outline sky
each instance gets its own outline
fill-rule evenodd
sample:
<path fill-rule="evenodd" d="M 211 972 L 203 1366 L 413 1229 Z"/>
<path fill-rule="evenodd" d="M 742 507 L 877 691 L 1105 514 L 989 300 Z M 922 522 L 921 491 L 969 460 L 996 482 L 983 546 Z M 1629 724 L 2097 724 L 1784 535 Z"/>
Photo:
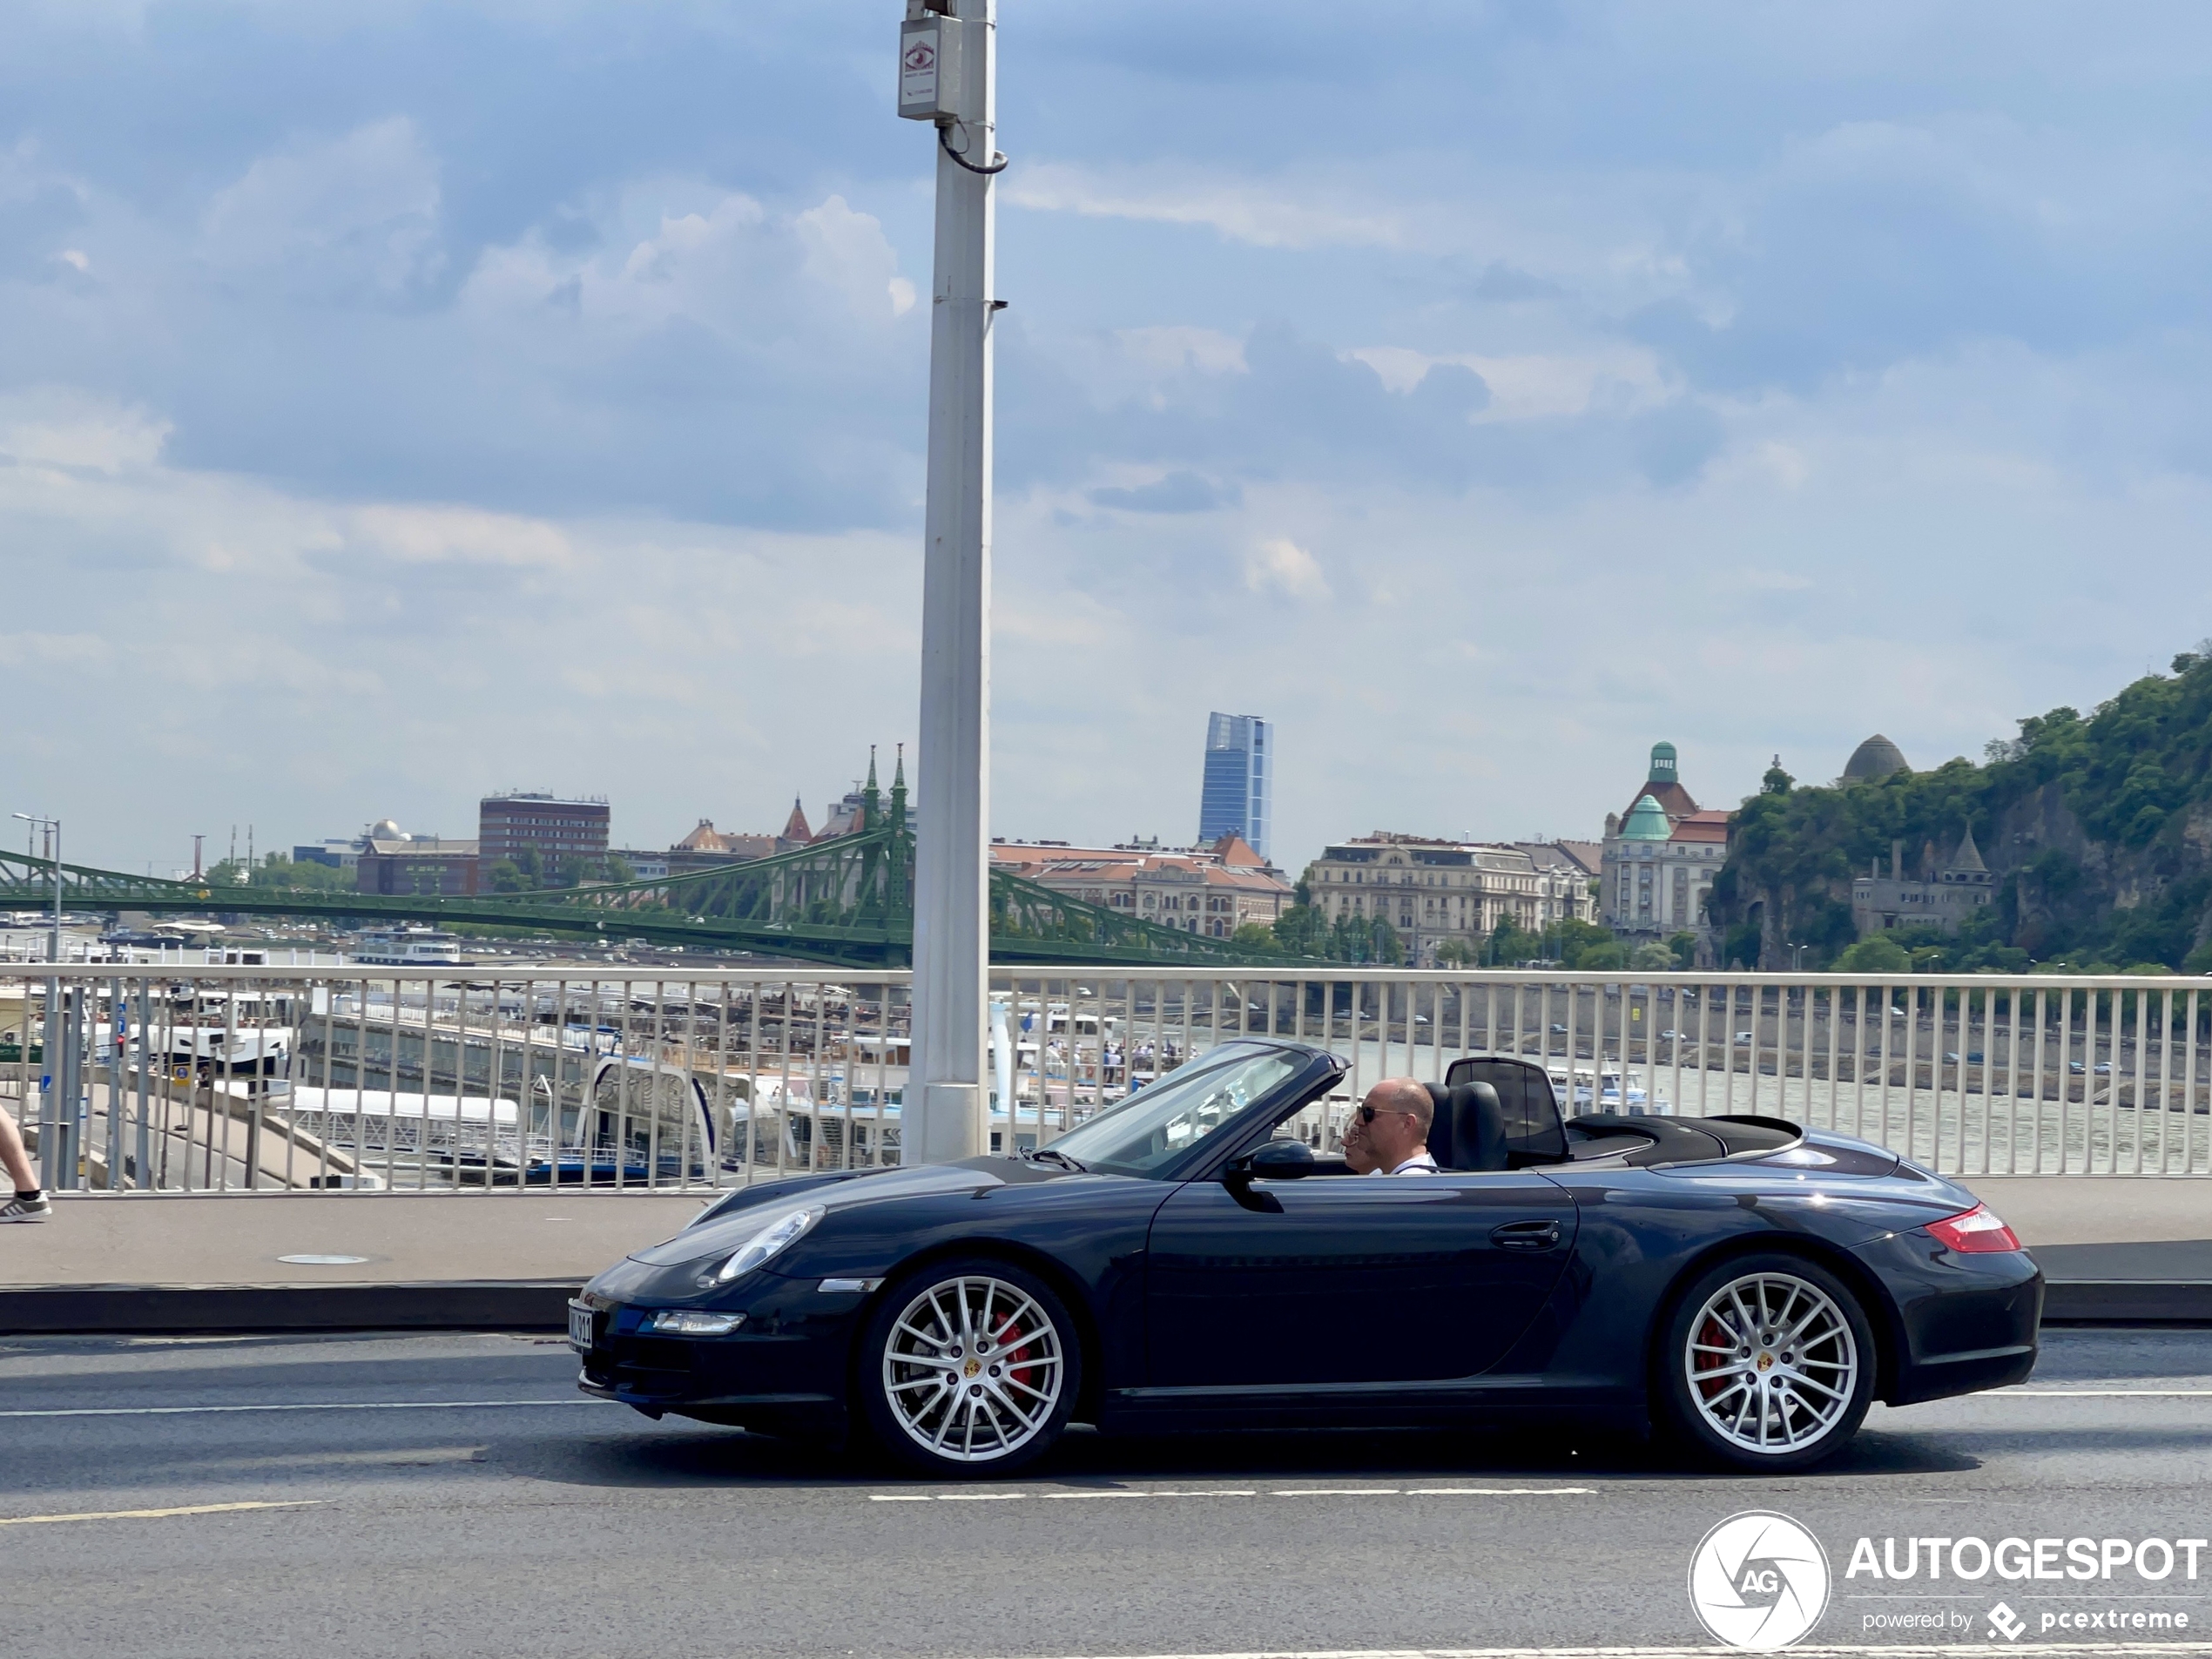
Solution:
<path fill-rule="evenodd" d="M 2050 4 L 1393 3 L 1339 4 L 1001 0 L 995 583 L 993 832 L 1018 839 L 1192 838 L 1207 712 L 1261 713 L 1277 723 L 1276 859 L 1295 871 L 1327 840 L 1379 828 L 1485 838 L 1597 835 L 1667 738 L 1701 803 L 1732 806 L 1770 762 L 1823 782 L 1876 730 L 1927 767 L 2061 703 L 2086 708 L 2211 633 L 2212 12 Z M 259 848 L 355 833 L 371 819 L 469 836 L 481 793 L 514 787 L 609 797 L 617 844 L 661 847 L 693 827 L 775 829 L 799 795 L 812 815 L 916 726 L 933 149 L 927 128 L 895 118 L 896 1 L 10 0 L 0 119 L 0 809 L 60 814 L 73 860 L 168 873 L 253 825 Z"/>

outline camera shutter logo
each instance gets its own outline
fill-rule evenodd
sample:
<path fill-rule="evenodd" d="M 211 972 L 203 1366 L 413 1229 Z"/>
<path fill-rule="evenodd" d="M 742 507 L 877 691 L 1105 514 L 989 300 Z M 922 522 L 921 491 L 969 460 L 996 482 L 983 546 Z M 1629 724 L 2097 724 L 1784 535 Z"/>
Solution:
<path fill-rule="evenodd" d="M 1689 1599 L 1700 1622 L 1714 1638 L 1732 1648 L 1771 1652 L 1794 1644 L 1813 1629 L 1825 1610 L 1831 1585 L 1826 1552 L 1810 1531 L 1790 1517 L 1757 1510 L 1730 1516 L 1710 1530 L 1693 1552 L 1689 1575 Z"/>

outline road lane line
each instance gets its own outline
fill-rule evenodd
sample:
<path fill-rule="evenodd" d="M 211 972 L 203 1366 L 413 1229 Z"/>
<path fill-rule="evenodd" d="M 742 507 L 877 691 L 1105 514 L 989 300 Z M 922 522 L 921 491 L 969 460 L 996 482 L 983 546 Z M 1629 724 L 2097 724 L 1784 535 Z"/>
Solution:
<path fill-rule="evenodd" d="M 430 1409 L 484 1409 L 516 1406 L 597 1406 L 609 1403 L 586 1398 L 572 1399 L 503 1400 L 450 1400 L 420 1402 L 344 1402 L 113 1408 L 52 1408 L 0 1410 L 0 1419 L 28 1419 L 337 1411 L 373 1411 Z"/>
<path fill-rule="evenodd" d="M 1272 1649 L 1231 1652 L 1168 1653 L 1141 1656 L 1137 1659 L 1714 1659 L 1716 1649 L 1683 1644 L 1662 1647 L 1626 1646 L 1532 1649 L 1420 1647 L 1378 1649 Z M 2035 1659 L 2113 1659 L 2125 1656 L 2159 1656 L 2161 1659 L 2212 1655 L 2212 1643 L 2182 1642 L 2067 1643 L 2020 1643 L 2001 1647 L 1982 1644 L 1943 1646 L 1907 1644 L 1795 1646 L 1788 1650 L 1794 1659 L 1994 1659 L 1994 1655 L 2033 1656 Z"/>
<path fill-rule="evenodd" d="M 2212 1397 L 2212 1388 L 2152 1389 L 2151 1388 L 2111 1388 L 2059 1389 L 2055 1388 L 2013 1389 L 1986 1391 L 1988 1397 L 2009 1399 L 2057 1398 L 2190 1398 Z"/>
<path fill-rule="evenodd" d="M 1599 1495 L 1599 1489 L 1579 1487 L 1563 1487 L 1554 1488 L 1506 1487 L 1436 1487 L 1407 1489 L 1406 1495 L 1483 1495 L 1487 1496 L 1554 1495 Z"/>
<path fill-rule="evenodd" d="M 1296 1489 L 1274 1489 L 1268 1495 L 1285 1497 L 1402 1495 L 1401 1488 L 1299 1488 Z"/>
<path fill-rule="evenodd" d="M 160 1508 L 8 1517 L 0 1517 L 0 1525 L 39 1524 L 129 1519 L 145 1519 L 313 1507 L 327 1501 L 242 1501 Z"/>
<path fill-rule="evenodd" d="M 1151 1498 L 1169 1499 L 1185 1498 L 1251 1497 L 1258 1494 L 1255 1489 L 1160 1490 L 1136 1489 L 1129 1490 L 1107 1490 L 1061 1492 L 1046 1494 L 1055 1499 Z"/>

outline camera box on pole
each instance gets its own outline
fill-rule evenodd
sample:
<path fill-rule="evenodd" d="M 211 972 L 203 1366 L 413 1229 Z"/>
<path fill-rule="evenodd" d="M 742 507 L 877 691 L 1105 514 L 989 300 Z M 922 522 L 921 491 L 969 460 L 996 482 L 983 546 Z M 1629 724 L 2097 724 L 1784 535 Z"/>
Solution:
<path fill-rule="evenodd" d="M 963 87 L 968 24 L 931 11 L 907 20 L 901 27 L 899 113 L 903 118 L 941 123 L 963 117 Z"/>

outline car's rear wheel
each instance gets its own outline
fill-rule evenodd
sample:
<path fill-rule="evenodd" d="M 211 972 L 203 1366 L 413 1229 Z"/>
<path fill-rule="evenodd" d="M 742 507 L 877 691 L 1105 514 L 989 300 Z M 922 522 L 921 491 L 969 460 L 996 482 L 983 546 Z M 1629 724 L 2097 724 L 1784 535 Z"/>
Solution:
<path fill-rule="evenodd" d="M 1657 1403 L 1666 1428 L 1700 1460 L 1740 1469 L 1772 1472 L 1806 1467 L 1837 1453 L 1858 1431 L 1871 1402 L 1876 1358 L 1873 1332 L 1856 1295 L 1840 1278 L 1818 1264 L 1792 1255 L 1774 1253 L 1734 1258 L 1707 1271 L 1684 1288 L 1663 1331 L 1656 1360 Z"/>
<path fill-rule="evenodd" d="M 1060 1298 L 1041 1278 L 1008 1261 L 980 1258 L 943 1261 L 887 1290 L 865 1332 L 856 1379 L 867 1420 L 880 1446 L 916 1470 L 943 1475 L 994 1474 L 1021 1467 L 1047 1451 L 1065 1429 L 1080 1384 L 1081 1349 L 1076 1326 Z"/>

